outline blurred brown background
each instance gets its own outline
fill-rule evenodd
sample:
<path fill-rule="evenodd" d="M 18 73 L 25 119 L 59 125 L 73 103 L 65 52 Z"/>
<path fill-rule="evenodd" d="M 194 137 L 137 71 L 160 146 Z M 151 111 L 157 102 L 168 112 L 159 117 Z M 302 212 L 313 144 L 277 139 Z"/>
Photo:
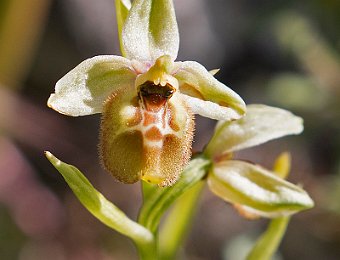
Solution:
<path fill-rule="evenodd" d="M 84 59 L 101 54 L 119 54 L 113 0 L 0 0 L 0 259 L 41 260 L 137 259 L 135 249 L 129 240 L 102 225 L 81 206 L 57 172 L 44 157 L 43 150 L 49 150 L 61 159 L 80 168 L 98 189 L 131 217 L 135 219 L 141 202 L 140 185 L 124 185 L 116 182 L 100 168 L 97 153 L 98 130 L 100 115 L 77 118 L 66 117 L 47 108 L 46 101 L 54 89 L 55 82 Z M 291 150 L 294 165 L 289 180 L 303 185 L 316 202 L 316 207 L 293 217 L 276 259 L 340 259 L 340 119 L 340 2 L 335 0 L 275 1 L 253 0 L 232 1 L 219 0 L 175 0 L 175 4 L 181 37 L 179 60 L 197 60 L 209 69 L 222 68 L 216 77 L 239 93 L 247 103 L 260 103 L 287 108 L 305 119 L 305 132 L 300 136 L 288 137 L 242 152 L 236 156 L 271 167 L 274 160 L 282 151 Z M 250 221 L 242 219 L 232 207 L 205 190 L 183 255 L 188 259 L 236 259 L 266 227 L 267 220 Z M 200 151 L 210 138 L 215 122 L 198 117 L 194 148 Z"/>

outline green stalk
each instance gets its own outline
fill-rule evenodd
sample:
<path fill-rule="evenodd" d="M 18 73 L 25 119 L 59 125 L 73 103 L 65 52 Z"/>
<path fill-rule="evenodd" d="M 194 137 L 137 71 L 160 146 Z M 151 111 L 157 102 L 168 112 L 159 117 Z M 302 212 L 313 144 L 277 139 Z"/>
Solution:
<path fill-rule="evenodd" d="M 141 184 L 142 184 L 142 188 L 143 202 L 146 202 L 148 200 L 149 196 L 153 196 L 152 195 L 158 188 L 158 186 L 153 184 L 147 183 L 149 182 L 142 181 Z"/>
<path fill-rule="evenodd" d="M 278 217 L 280 218 L 273 219 L 265 232 L 259 238 L 249 254 L 246 259 L 249 260 L 259 260 L 257 259 L 266 260 L 270 260 L 274 254 L 277 250 L 284 235 L 288 224 L 291 217 Z"/>
<path fill-rule="evenodd" d="M 191 198 L 192 202 L 188 201 L 187 204 L 188 209 L 186 209 L 189 215 L 191 211 L 190 208 L 194 208 L 194 197 L 198 197 L 198 190 L 201 190 L 202 180 L 206 174 L 207 169 L 210 165 L 210 161 L 202 156 L 198 156 L 192 160 L 184 170 L 180 179 L 173 186 L 165 188 L 160 188 L 156 186 L 145 183 L 142 184 L 143 196 L 143 205 L 141 208 L 138 222 L 152 232 L 155 241 L 154 244 L 154 255 L 152 258 L 144 248 L 139 248 L 141 259 L 161 259 L 159 254 L 158 241 L 159 236 L 158 229 L 160 219 L 173 203 L 183 194 L 187 191 L 191 191 L 197 194 Z M 181 234 L 185 234 L 185 226 L 191 217 L 188 216 L 187 220 L 183 219 L 183 223 L 179 224 L 177 234 L 173 234 L 172 244 L 173 242 L 172 249 L 165 249 L 167 250 L 166 254 L 172 255 L 176 253 L 178 247 L 176 244 L 181 244 Z M 179 211 L 175 214 L 181 213 Z"/>
<path fill-rule="evenodd" d="M 142 260 L 147 260 L 158 259 L 157 248 L 155 241 L 152 242 L 154 243 L 146 244 L 137 244 L 136 242 L 136 246 L 138 250 L 139 255 L 139 259 Z"/>
<path fill-rule="evenodd" d="M 162 229 L 160 231 L 159 238 L 160 240 L 159 243 L 161 257 L 159 259 L 166 260 L 176 259 L 176 255 L 180 246 L 182 245 L 188 231 L 191 225 L 192 221 L 191 221 L 196 211 L 197 205 L 198 200 L 205 183 L 201 181 L 194 186 L 181 196 L 176 202 L 174 206 L 166 219 Z"/>

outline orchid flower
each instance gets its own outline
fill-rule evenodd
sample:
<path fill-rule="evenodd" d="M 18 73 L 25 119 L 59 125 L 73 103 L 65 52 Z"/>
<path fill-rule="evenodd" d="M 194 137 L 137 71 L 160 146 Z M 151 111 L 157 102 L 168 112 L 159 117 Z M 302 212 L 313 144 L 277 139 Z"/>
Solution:
<path fill-rule="evenodd" d="M 176 62 L 179 45 L 179 34 L 172 0 L 134 0 L 129 11 L 129 1 L 121 1 L 121 47 L 124 57 L 112 55 L 98 56 L 85 60 L 69 72 L 56 83 L 55 92 L 48 100 L 48 106 L 61 113 L 70 116 L 81 116 L 102 113 L 100 140 L 100 154 L 104 167 L 118 180 L 125 183 L 134 183 L 141 179 L 162 186 L 172 185 L 177 179 L 190 158 L 194 126 L 193 115 L 197 114 L 218 120 L 231 120 L 241 118 L 245 112 L 245 104 L 238 94 L 220 82 L 200 64 L 194 61 Z"/>
<path fill-rule="evenodd" d="M 247 115 L 240 119 L 233 122 L 221 121 L 217 124 L 214 135 L 205 150 L 205 155 L 214 162 L 208 174 L 208 185 L 211 191 L 224 200 L 234 205 L 243 216 L 252 218 L 260 216 L 270 218 L 291 215 L 301 210 L 313 207 L 314 204 L 312 200 L 302 188 L 284 180 L 284 176 L 279 176 L 276 172 L 268 170 L 258 165 L 245 161 L 233 159 L 233 153 L 243 149 L 252 147 L 283 136 L 302 133 L 303 127 L 302 119 L 286 110 L 263 105 L 247 105 Z"/>

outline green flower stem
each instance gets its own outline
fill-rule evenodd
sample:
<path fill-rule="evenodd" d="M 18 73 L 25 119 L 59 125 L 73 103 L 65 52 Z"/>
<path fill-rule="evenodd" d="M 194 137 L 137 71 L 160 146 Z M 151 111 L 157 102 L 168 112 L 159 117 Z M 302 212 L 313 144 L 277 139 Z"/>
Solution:
<path fill-rule="evenodd" d="M 152 243 L 148 244 L 137 244 L 136 242 L 136 246 L 138 250 L 139 255 L 139 259 L 142 260 L 147 260 L 158 259 L 157 250 L 157 246 L 154 240 Z"/>
<path fill-rule="evenodd" d="M 199 156 L 191 160 L 189 164 L 184 170 L 181 177 L 178 182 L 174 185 L 170 187 L 166 188 L 159 188 L 154 191 L 148 198 L 145 202 L 141 209 L 139 217 L 138 222 L 150 230 L 154 235 L 156 232 L 161 218 L 165 212 L 172 204 L 177 198 L 188 190 L 206 176 L 207 170 L 211 163 L 211 161 L 207 159 L 202 156 Z"/>
<path fill-rule="evenodd" d="M 143 202 L 146 202 L 148 200 L 149 196 L 151 196 L 158 188 L 158 186 L 154 184 L 149 183 L 144 181 L 141 182 L 142 186 Z"/>
<path fill-rule="evenodd" d="M 272 220 L 269 225 L 266 231 L 260 237 L 248 255 L 246 259 L 249 260 L 259 260 L 257 259 L 266 260 L 270 260 L 275 252 L 276 252 L 285 233 L 288 224 L 291 217 L 281 217 Z"/>
<path fill-rule="evenodd" d="M 162 229 L 160 230 L 159 239 L 160 255 L 160 259 L 167 260 L 176 259 L 176 254 L 179 248 L 182 244 L 189 229 L 191 221 L 196 211 L 197 205 L 198 200 L 205 183 L 204 181 L 200 181 L 194 186 L 181 196 L 176 202 L 174 206 L 166 219 Z"/>
<path fill-rule="evenodd" d="M 104 197 L 101 193 L 97 191 L 83 174 L 75 167 L 61 161 L 48 152 L 46 152 L 46 157 L 61 174 L 83 206 L 99 220 L 109 227 L 130 238 L 135 242 L 137 247 L 138 247 L 141 259 L 157 259 L 156 255 L 156 245 L 154 236 L 149 230 L 129 218 L 118 208 Z"/>

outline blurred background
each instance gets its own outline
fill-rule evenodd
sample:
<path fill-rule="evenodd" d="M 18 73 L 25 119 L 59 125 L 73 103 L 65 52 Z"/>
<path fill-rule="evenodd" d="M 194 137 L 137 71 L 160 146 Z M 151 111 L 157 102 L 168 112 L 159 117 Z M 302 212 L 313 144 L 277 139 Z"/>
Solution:
<path fill-rule="evenodd" d="M 115 182 L 100 166 L 97 154 L 98 134 L 100 115 L 72 118 L 57 113 L 46 106 L 46 102 L 57 80 L 86 58 L 102 54 L 119 54 L 113 0 L 0 0 L 0 259 L 39 260 L 137 259 L 133 244 L 126 238 L 102 225 L 80 205 L 62 178 L 44 157 L 43 150 L 49 150 L 61 159 L 78 167 L 103 194 L 135 220 L 141 203 L 140 184 L 126 185 Z M 316 202 L 316 207 L 293 217 L 276 259 L 340 259 L 340 29 L 340 0 L 273 1 L 257 0 L 230 1 L 226 0 L 175 0 L 181 43 L 178 60 L 195 60 L 205 65 L 208 70 L 222 68 L 216 77 L 241 95 L 247 104 L 260 103 L 285 108 L 304 118 L 305 130 L 301 136 L 286 137 L 242 152 L 236 156 L 271 168 L 274 160 L 282 151 L 290 151 L 293 159 L 290 181 L 302 184 Z M 268 225 L 266 220 L 251 221 L 241 218 L 233 208 L 206 190 L 202 196 L 192 230 L 183 252 L 187 259 L 237 259 Z M 215 122 L 198 117 L 194 149 L 200 151 L 211 136 Z"/>

